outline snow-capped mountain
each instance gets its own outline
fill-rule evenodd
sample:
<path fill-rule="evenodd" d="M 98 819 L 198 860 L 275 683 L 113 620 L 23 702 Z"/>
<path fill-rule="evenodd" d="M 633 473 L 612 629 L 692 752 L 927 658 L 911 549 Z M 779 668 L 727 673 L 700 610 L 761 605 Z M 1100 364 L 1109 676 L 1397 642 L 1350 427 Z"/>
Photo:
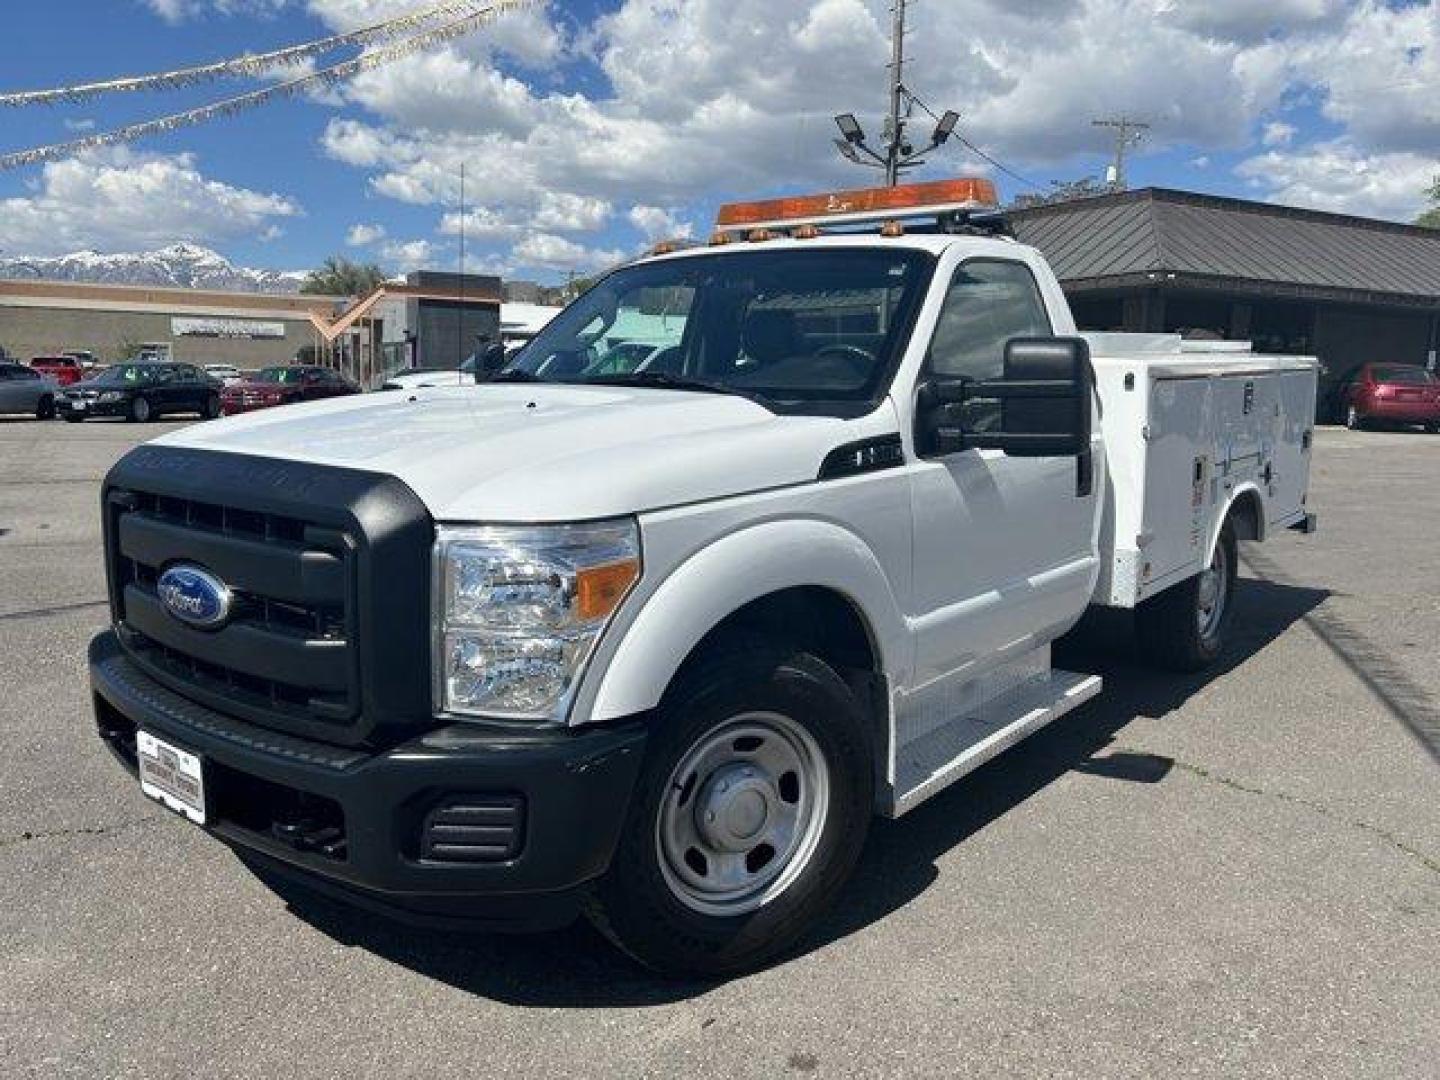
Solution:
<path fill-rule="evenodd" d="M 282 293 L 297 293 L 304 277 L 302 273 L 255 269 L 237 266 L 214 250 L 188 243 L 179 243 L 150 252 L 104 254 L 88 250 L 55 257 L 0 256 L 0 278 L 205 289 L 228 291 Z"/>

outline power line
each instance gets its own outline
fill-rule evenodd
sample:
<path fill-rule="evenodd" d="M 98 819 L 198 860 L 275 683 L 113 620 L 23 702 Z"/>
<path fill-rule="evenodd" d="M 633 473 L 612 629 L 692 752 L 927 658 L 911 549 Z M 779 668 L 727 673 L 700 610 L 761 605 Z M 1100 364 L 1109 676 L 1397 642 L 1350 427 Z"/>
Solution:
<path fill-rule="evenodd" d="M 1023 184 L 1036 190 L 1043 190 L 1042 186 L 1007 166 L 981 149 L 957 131 L 954 136 L 960 143 L 999 171 Z M 938 121 L 941 119 L 925 101 L 912 93 L 909 98 L 932 118 Z"/>

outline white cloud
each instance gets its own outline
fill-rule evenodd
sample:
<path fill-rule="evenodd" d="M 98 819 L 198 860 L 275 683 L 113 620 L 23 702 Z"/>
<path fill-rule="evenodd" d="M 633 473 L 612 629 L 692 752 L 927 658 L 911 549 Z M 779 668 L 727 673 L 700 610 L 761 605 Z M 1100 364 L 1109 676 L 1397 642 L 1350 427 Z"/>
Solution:
<path fill-rule="evenodd" d="M 1264 126 L 1261 142 L 1265 147 L 1278 147 L 1291 145 L 1298 131 L 1294 125 L 1280 121 L 1271 121 Z"/>
<path fill-rule="evenodd" d="M 289 4 L 292 0 L 145 0 L 149 7 L 164 20 L 171 23 L 178 23 L 210 11 L 224 15 L 272 16 Z"/>
<path fill-rule="evenodd" d="M 0 200 L 0 249 L 39 256 L 84 249 L 145 250 L 184 240 L 205 243 L 262 235 L 280 220 L 301 215 L 301 208 L 286 196 L 235 187 L 203 176 L 191 154 L 169 155 L 145 154 L 122 149 L 91 153 L 45 166 L 30 195 Z"/>
<path fill-rule="evenodd" d="M 626 252 L 615 250 L 600 250 L 589 248 L 562 237 L 543 233 L 534 233 L 526 236 L 515 245 L 511 256 L 519 266 L 529 269 L 561 271 L 591 272 L 606 269 L 627 259 Z"/>
<path fill-rule="evenodd" d="M 375 244 L 386 237 L 387 231 L 383 226 L 370 224 L 358 223 L 350 227 L 346 239 L 347 245 L 353 247 L 365 247 Z"/>
<path fill-rule="evenodd" d="M 481 207 L 467 210 L 463 216 L 458 211 L 444 214 L 439 225 L 439 233 L 448 236 L 459 236 L 463 230 L 467 238 L 479 240 L 494 240 L 515 236 L 522 230 L 520 224 L 513 218 L 487 208 Z"/>
<path fill-rule="evenodd" d="M 659 207 L 647 205 L 637 205 L 632 207 L 627 216 L 630 223 L 650 242 L 665 239 L 688 239 L 693 235 L 694 227 L 689 221 L 680 221 L 675 212 Z"/>
<path fill-rule="evenodd" d="M 388 267 L 403 274 L 412 270 L 433 268 L 439 255 L 439 247 L 424 238 L 405 241 L 390 241 L 381 248 L 381 255 Z"/>
<path fill-rule="evenodd" d="M 603 199 L 560 192 L 546 191 L 542 195 L 539 207 L 532 220 L 533 226 L 540 229 L 574 232 L 597 231 L 607 223 L 613 212 L 611 204 Z"/>
<path fill-rule="evenodd" d="M 1434 156 L 1407 152 L 1367 154 L 1343 139 L 1303 147 L 1293 151 L 1272 150 L 1244 161 L 1236 172 L 1275 202 L 1329 211 L 1407 221 L 1416 217 L 1423 207 L 1423 192 L 1440 172 L 1440 165 Z"/>
<path fill-rule="evenodd" d="M 78 133 L 87 133 L 96 129 L 96 121 L 92 119 L 66 119 L 63 124 L 68 131 Z"/>

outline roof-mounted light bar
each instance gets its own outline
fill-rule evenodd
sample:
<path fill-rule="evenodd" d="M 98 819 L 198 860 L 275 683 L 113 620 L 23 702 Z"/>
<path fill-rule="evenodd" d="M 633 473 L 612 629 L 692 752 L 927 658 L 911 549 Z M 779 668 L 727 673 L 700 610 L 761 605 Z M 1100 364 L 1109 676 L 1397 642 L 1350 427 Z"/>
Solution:
<path fill-rule="evenodd" d="M 990 180 L 970 178 L 783 198 L 756 202 L 733 203 L 722 206 L 717 217 L 717 230 L 747 232 L 759 229 L 792 229 L 799 226 L 880 223 L 901 218 L 936 217 L 951 213 L 997 208 L 1000 202 L 994 185 Z"/>

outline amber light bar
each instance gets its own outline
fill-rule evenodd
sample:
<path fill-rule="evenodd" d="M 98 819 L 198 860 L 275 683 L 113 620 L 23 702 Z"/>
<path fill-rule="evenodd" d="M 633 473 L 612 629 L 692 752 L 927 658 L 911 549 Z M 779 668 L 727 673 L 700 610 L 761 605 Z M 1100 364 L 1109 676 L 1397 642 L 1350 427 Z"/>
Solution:
<path fill-rule="evenodd" d="M 990 180 L 971 178 L 854 190 L 753 202 L 731 203 L 720 207 L 716 228 L 723 230 L 792 227 L 807 224 L 843 224 L 957 211 L 993 208 L 999 205 L 996 188 Z"/>

